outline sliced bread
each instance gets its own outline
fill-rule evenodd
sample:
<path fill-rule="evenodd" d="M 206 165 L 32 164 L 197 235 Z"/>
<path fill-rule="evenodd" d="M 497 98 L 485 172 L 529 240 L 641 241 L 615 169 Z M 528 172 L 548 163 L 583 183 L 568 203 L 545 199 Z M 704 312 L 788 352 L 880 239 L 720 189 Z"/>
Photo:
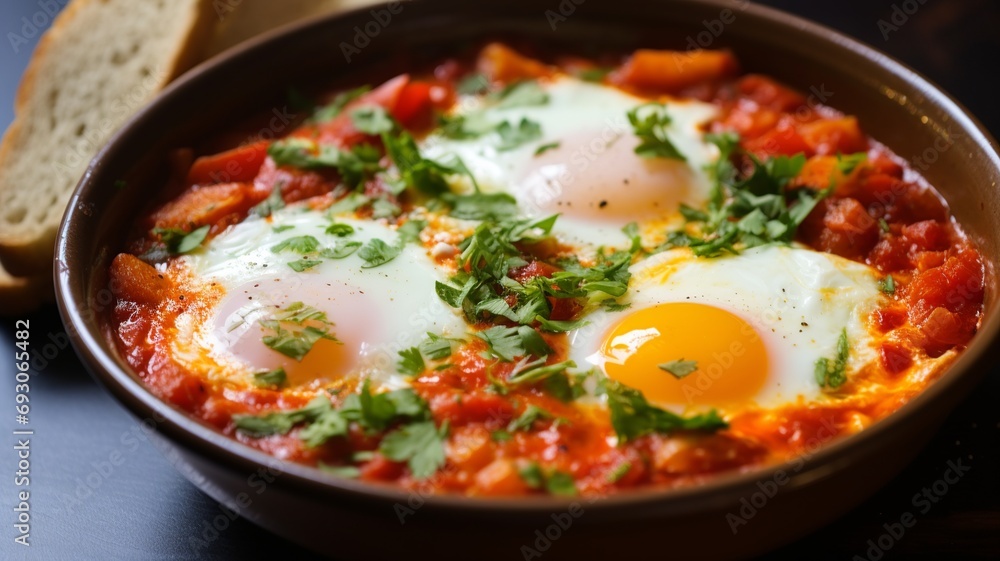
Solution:
<path fill-rule="evenodd" d="M 216 20 L 211 0 L 72 0 L 40 42 L 21 83 L 15 105 L 15 118 L 0 144 L 0 260 L 11 276 L 27 277 L 50 275 L 55 234 L 71 193 L 94 155 L 129 117 L 175 77 L 200 60 Z M 22 283 L 0 276 L 0 291 L 5 285 L 14 290 Z"/>

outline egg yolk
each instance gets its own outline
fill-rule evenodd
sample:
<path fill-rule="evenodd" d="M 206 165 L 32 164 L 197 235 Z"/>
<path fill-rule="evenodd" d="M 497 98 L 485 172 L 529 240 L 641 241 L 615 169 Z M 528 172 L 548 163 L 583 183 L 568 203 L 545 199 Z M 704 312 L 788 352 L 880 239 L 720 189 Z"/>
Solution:
<path fill-rule="evenodd" d="M 598 359 L 608 376 L 643 393 L 649 401 L 656 403 L 719 407 L 751 402 L 765 383 L 768 373 L 768 358 L 763 341 L 753 326 L 730 312 L 704 304 L 684 302 L 662 304 L 631 313 L 606 334 Z"/>

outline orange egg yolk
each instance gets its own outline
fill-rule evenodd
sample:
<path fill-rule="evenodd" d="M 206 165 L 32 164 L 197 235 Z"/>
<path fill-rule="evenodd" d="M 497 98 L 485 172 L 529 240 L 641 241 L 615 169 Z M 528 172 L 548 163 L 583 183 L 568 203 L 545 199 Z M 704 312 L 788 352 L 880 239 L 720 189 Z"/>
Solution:
<path fill-rule="evenodd" d="M 764 343 L 754 327 L 741 318 L 727 311 L 703 304 L 684 302 L 662 304 L 634 312 L 614 326 L 605 336 L 600 355 L 606 374 L 613 379 L 640 391 L 653 403 L 719 407 L 751 402 L 765 383 L 768 373 L 768 359 Z M 696 370 L 679 376 L 667 371 L 671 363 L 694 360 Z"/>

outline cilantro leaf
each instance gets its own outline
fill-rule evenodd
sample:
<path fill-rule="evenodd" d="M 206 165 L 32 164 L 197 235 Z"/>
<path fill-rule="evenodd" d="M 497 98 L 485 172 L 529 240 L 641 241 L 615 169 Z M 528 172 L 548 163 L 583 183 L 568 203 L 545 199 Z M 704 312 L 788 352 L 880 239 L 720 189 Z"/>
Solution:
<path fill-rule="evenodd" d="M 331 235 L 339 237 L 345 237 L 350 235 L 354 233 L 355 229 L 351 225 L 342 223 L 335 223 L 326 228 L 325 233 Z"/>
<path fill-rule="evenodd" d="M 546 105 L 549 101 L 549 96 L 536 80 L 526 80 L 509 85 L 495 95 L 496 105 L 497 109 L 505 109 L 519 107 Z"/>
<path fill-rule="evenodd" d="M 206 225 L 189 232 L 177 229 L 172 229 L 154 228 L 153 233 L 159 236 L 161 240 L 170 254 L 175 255 L 187 254 L 200 247 L 206 238 L 210 230 L 210 226 Z"/>
<path fill-rule="evenodd" d="M 681 430 L 689 430 L 712 431 L 728 427 L 727 423 L 722 419 L 714 409 L 706 413 L 686 418 L 649 404 L 641 392 L 610 379 L 605 379 L 603 385 L 607 397 L 611 418 L 611 423 L 619 439 L 619 443 L 623 444 L 650 433 L 669 433 Z"/>
<path fill-rule="evenodd" d="M 537 157 L 550 150 L 557 149 L 561 146 L 561 142 L 555 141 L 557 142 L 552 142 L 543 144 L 539 146 L 536 149 L 533 155 Z"/>
<path fill-rule="evenodd" d="M 517 148 L 529 142 L 539 139 L 542 135 L 541 127 L 538 123 L 523 117 L 517 126 L 512 125 L 507 121 L 503 121 L 496 129 L 500 139 L 500 144 L 496 147 L 500 151 L 509 151 Z"/>
<path fill-rule="evenodd" d="M 666 110 L 666 105 L 659 102 L 651 102 L 640 105 L 628 112 L 627 117 L 633 128 L 634 133 L 640 140 L 640 144 L 634 149 L 635 153 L 644 158 L 656 157 L 686 161 L 685 157 L 676 147 L 669 138 L 666 131 L 672 121 Z"/>
<path fill-rule="evenodd" d="M 551 354 L 552 350 L 535 330 L 527 326 L 511 327 L 495 326 L 476 333 L 476 336 L 485 341 L 491 354 L 507 362 L 512 362 L 515 357 L 532 356 L 542 357 Z"/>
<path fill-rule="evenodd" d="M 444 442 L 448 432 L 447 422 L 439 430 L 432 421 L 425 421 L 406 425 L 396 430 L 385 437 L 380 444 L 379 451 L 387 458 L 393 461 L 406 461 L 413 476 L 418 479 L 425 479 L 435 473 L 445 462 Z"/>
<path fill-rule="evenodd" d="M 419 347 L 420 352 L 434 360 L 440 360 L 450 357 L 452 353 L 452 345 L 453 339 L 449 339 L 432 333 L 427 333 L 427 339 L 422 342 Z"/>
<path fill-rule="evenodd" d="M 364 245 L 358 241 L 340 241 L 332 248 L 326 248 L 320 251 L 319 255 L 324 258 L 333 259 L 343 259 L 355 253 Z"/>
<path fill-rule="evenodd" d="M 301 254 L 306 254 L 315 252 L 319 246 L 319 241 L 314 237 L 310 235 L 304 235 L 287 238 L 271 248 L 271 253 L 280 253 L 286 250 Z"/>
<path fill-rule="evenodd" d="M 882 292 L 888 295 L 892 295 L 895 293 L 896 287 L 894 279 L 890 273 L 883 280 L 879 281 L 879 287 Z"/>
<path fill-rule="evenodd" d="M 260 324 L 266 329 L 273 331 L 273 335 L 265 335 L 262 340 L 266 346 L 297 361 L 301 361 L 318 341 L 325 339 L 340 343 L 329 331 L 331 325 L 326 318 L 326 314 L 300 302 L 296 302 L 291 304 L 283 311 L 270 319 L 261 320 Z M 305 325 L 307 323 L 320 324 L 321 328 L 314 325 Z"/>
<path fill-rule="evenodd" d="M 253 376 L 253 384 L 259 387 L 280 387 L 284 385 L 287 379 L 286 371 L 281 367 L 271 371 L 255 373 Z"/>
<path fill-rule="evenodd" d="M 678 379 L 681 379 L 697 371 L 698 366 L 696 361 L 690 361 L 682 359 L 672 361 L 661 364 L 658 367 Z"/>
<path fill-rule="evenodd" d="M 331 409 L 331 402 L 325 396 L 317 396 L 301 409 L 282 412 L 272 412 L 261 416 L 247 415 L 233 415 L 233 422 L 238 430 L 254 437 L 260 437 L 278 434 L 286 434 L 297 424 L 307 421 L 312 421 Z"/>
<path fill-rule="evenodd" d="M 427 369 L 421 351 L 418 347 L 412 347 L 397 352 L 401 358 L 397 368 L 400 373 L 409 376 L 416 376 L 422 373 Z"/>
<path fill-rule="evenodd" d="M 296 261 L 292 261 L 287 263 L 290 268 L 296 272 L 304 272 L 323 263 L 321 260 L 313 260 L 301 259 Z"/>
<path fill-rule="evenodd" d="M 828 387 L 832 389 L 838 388 L 847 381 L 846 368 L 849 357 L 849 343 L 846 328 L 842 330 L 838 340 L 836 357 L 832 360 L 824 357 L 817 360 L 815 364 L 815 377 L 818 384 L 823 388 Z"/>
<path fill-rule="evenodd" d="M 551 494 L 565 496 L 573 496 L 577 495 L 577 490 L 575 482 L 571 474 L 556 470 L 552 472 L 546 480 L 546 490 Z"/>
<path fill-rule="evenodd" d="M 385 242 L 377 238 L 371 240 L 361 248 L 358 254 L 365 263 L 361 268 L 374 268 L 389 262 L 396 258 L 402 252 L 401 247 L 397 246 L 391 246 Z"/>
<path fill-rule="evenodd" d="M 442 199 L 452 207 L 450 214 L 454 218 L 466 220 L 489 221 L 499 222 L 510 219 L 516 216 L 518 212 L 516 198 L 506 193 L 476 193 L 462 195 L 446 194 Z"/>
<path fill-rule="evenodd" d="M 552 415 L 543 409 L 533 404 L 527 407 L 518 418 L 512 420 L 508 425 L 506 429 L 508 432 L 529 431 L 536 421 L 547 419 L 551 419 Z"/>
<path fill-rule="evenodd" d="M 379 135 L 383 133 L 391 132 L 395 127 L 395 123 L 384 108 L 380 106 L 368 106 L 355 109 L 350 113 L 351 117 L 352 123 L 357 130 L 366 134 L 373 135 Z"/>

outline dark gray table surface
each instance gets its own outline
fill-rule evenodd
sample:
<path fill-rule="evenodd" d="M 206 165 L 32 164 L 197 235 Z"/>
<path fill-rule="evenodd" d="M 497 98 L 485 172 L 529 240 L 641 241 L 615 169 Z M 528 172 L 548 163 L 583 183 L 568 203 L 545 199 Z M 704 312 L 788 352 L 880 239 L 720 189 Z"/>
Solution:
<path fill-rule="evenodd" d="M 212 518 L 221 512 L 218 505 L 183 479 L 142 435 L 136 422 L 87 375 L 71 349 L 63 347 L 64 331 L 54 308 L 29 316 L 32 350 L 49 352 L 36 357 L 38 369 L 31 380 L 31 548 L 14 545 L 15 438 L 10 431 L 20 428 L 14 421 L 14 320 L 0 321 L 0 428 L 8 434 L 0 455 L 0 560 L 285 559 L 312 559 L 311 554 L 240 519 L 205 545 L 192 545 Z M 1000 559 L 1000 373 L 993 367 L 986 381 L 954 413 L 917 459 L 900 475 L 868 501 L 832 525 L 767 557 L 771 559 L 868 559 L 869 541 L 892 545 L 882 559 Z M 765 2 L 837 28 L 898 58 L 927 75 L 960 100 L 995 133 L 1000 132 L 1000 112 L 996 75 L 1000 68 L 1000 7 L 990 0 L 851 0 L 836 2 L 800 2 L 773 0 Z M 49 24 L 46 9 L 60 8 L 67 0 L 5 0 L 0 8 L 0 124 L 9 123 L 14 92 L 36 39 L 30 28 Z M 914 502 L 914 496 L 941 479 L 950 462 L 960 461 L 971 469 L 934 503 Z M 907 513 L 915 514 L 916 524 L 898 539 L 887 540 L 885 527 Z M 823 505 L 803 505 L 804 516 Z"/>

